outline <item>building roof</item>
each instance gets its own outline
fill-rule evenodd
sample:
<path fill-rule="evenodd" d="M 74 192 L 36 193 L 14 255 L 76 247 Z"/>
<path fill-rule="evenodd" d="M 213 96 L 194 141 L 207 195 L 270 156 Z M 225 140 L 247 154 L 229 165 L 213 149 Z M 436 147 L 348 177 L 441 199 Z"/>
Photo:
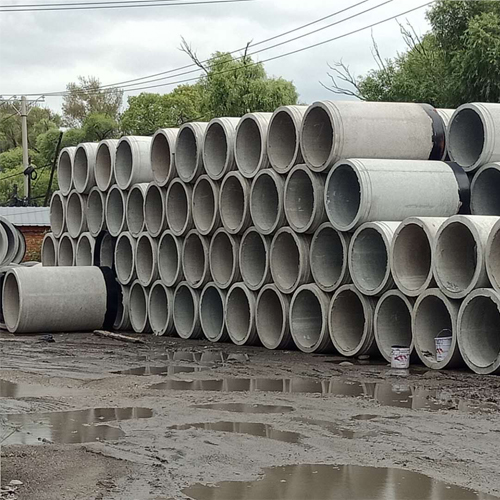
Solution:
<path fill-rule="evenodd" d="M 9 221 L 16 226 L 45 226 L 49 227 L 50 225 L 49 207 L 0 207 L 0 216 L 4 217 Z"/>

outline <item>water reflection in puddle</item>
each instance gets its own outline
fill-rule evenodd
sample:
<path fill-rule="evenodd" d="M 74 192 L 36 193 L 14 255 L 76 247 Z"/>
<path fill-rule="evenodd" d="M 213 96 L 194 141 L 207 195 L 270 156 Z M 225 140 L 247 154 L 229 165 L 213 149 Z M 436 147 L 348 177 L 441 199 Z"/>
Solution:
<path fill-rule="evenodd" d="M 165 365 L 167 366 L 150 366 L 149 365 L 128 369 L 113 372 L 111 373 L 118 374 L 131 375 L 146 376 L 153 375 L 170 376 L 182 373 L 194 373 L 204 371 L 209 369 L 208 367 L 200 366 L 190 367 L 192 366 Z"/>
<path fill-rule="evenodd" d="M 192 405 L 193 408 L 217 410 L 222 411 L 235 412 L 248 414 L 259 413 L 284 413 L 291 412 L 295 409 L 289 406 L 254 404 L 230 403 L 214 403 L 212 404 L 208 404 Z"/>
<path fill-rule="evenodd" d="M 71 389 L 57 387 L 20 383 L 16 383 L 0 379 L 0 397 L 13 398 L 29 397 L 52 396 L 59 396 L 71 393 Z"/>
<path fill-rule="evenodd" d="M 262 479 L 250 482 L 242 482 L 230 481 L 218 483 L 212 486 L 197 484 L 183 490 L 184 495 L 196 500 L 260 500 L 264 499 L 283 500 L 302 500 L 306 499 L 323 500 L 450 500 L 492 500 L 498 497 L 472 491 L 458 486 L 451 485 L 418 473 L 398 469 L 355 466 L 305 465 L 293 465 L 289 466 L 267 468 Z"/>

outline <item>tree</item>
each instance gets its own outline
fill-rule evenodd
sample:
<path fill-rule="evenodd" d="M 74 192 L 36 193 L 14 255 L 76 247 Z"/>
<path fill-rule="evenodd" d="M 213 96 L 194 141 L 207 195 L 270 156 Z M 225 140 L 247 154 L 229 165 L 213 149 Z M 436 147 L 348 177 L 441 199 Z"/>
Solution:
<path fill-rule="evenodd" d="M 82 130 L 85 142 L 97 142 L 106 139 L 117 137 L 119 126 L 117 121 L 113 118 L 104 114 L 98 113 L 92 113 L 86 117 L 83 123 Z"/>

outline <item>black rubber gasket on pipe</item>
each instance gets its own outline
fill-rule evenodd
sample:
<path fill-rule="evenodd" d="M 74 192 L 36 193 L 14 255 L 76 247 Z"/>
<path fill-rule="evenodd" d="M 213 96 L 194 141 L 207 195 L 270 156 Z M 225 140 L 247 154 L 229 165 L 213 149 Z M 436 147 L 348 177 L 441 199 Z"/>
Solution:
<path fill-rule="evenodd" d="M 460 209 L 458 213 L 464 215 L 470 215 L 471 213 L 470 205 L 471 195 L 470 184 L 471 186 L 470 180 L 466 172 L 455 162 L 444 162 L 449 165 L 455 175 L 459 188 L 459 196 L 461 204 Z"/>
<path fill-rule="evenodd" d="M 446 149 L 445 127 L 443 120 L 434 107 L 428 104 L 423 103 L 419 104 L 430 118 L 432 122 L 432 128 L 433 132 L 432 139 L 433 147 L 429 156 L 428 160 L 442 160 Z"/>
<path fill-rule="evenodd" d="M 121 285 L 116 281 L 114 273 L 109 267 L 99 267 L 103 275 L 106 287 L 106 311 L 102 329 L 108 330 L 112 330 L 118 313 L 118 304 L 123 300 Z"/>

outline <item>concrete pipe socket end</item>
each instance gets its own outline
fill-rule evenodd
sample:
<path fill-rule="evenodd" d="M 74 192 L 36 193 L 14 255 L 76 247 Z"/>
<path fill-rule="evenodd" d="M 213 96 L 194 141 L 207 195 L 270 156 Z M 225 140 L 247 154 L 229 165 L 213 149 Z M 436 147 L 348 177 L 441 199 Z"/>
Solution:
<path fill-rule="evenodd" d="M 166 216 L 167 220 L 167 224 L 169 228 L 175 236 L 183 236 L 193 227 L 192 210 L 192 186 L 181 181 L 180 179 L 176 178 L 170 184 L 167 190 L 166 198 L 167 208 Z"/>
<path fill-rule="evenodd" d="M 106 195 L 95 186 L 90 192 L 87 199 L 87 222 L 88 230 L 93 237 L 97 237 L 106 227 L 105 213 L 106 199 Z"/>
<path fill-rule="evenodd" d="M 50 214 L 50 225 L 55 237 L 58 238 L 65 232 L 66 228 L 66 218 L 67 200 L 59 190 L 53 193 L 51 198 L 49 216 Z"/>
<path fill-rule="evenodd" d="M 191 288 L 186 282 L 181 282 L 175 290 L 174 295 L 173 318 L 175 329 L 180 338 L 187 339 L 197 339 L 202 338 L 203 334 L 201 330 L 199 315 L 199 298 L 200 292 Z"/>
<path fill-rule="evenodd" d="M 120 139 L 116 151 L 114 175 L 117 186 L 123 190 L 128 190 L 133 184 L 144 183 L 148 183 L 153 181 L 153 174 L 151 166 L 150 152 L 152 139 L 151 137 L 135 136 L 125 136 Z"/>
<path fill-rule="evenodd" d="M 116 241 L 114 252 L 114 261 L 117 280 L 123 285 L 128 285 L 136 278 L 135 263 L 136 240 L 127 232 L 121 234 Z"/>
<path fill-rule="evenodd" d="M 212 234 L 220 225 L 219 202 L 219 185 L 206 175 L 201 175 L 196 182 L 192 194 L 192 207 L 193 221 L 196 228 L 200 234 L 206 236 Z"/>
<path fill-rule="evenodd" d="M 215 283 L 208 283 L 203 290 L 200 297 L 199 310 L 200 322 L 203 333 L 207 339 L 212 342 L 224 342 L 229 341 L 229 336 L 226 329 L 224 315 L 226 299 L 226 292 L 218 288 Z"/>
<path fill-rule="evenodd" d="M 232 284 L 241 279 L 240 268 L 238 259 L 239 253 L 240 239 L 229 234 L 225 230 L 220 228 L 214 234 L 210 243 L 209 254 L 209 262 L 212 279 L 219 288 L 224 289 L 229 288 Z"/>
<path fill-rule="evenodd" d="M 182 243 L 181 239 L 173 235 L 171 231 L 165 231 L 160 239 L 158 246 L 158 267 L 160 279 L 169 287 L 173 287 L 185 279 L 182 270 Z"/>
<path fill-rule="evenodd" d="M 324 353 L 333 352 L 333 346 L 328 331 L 328 309 L 330 301 L 330 297 L 322 291 L 316 285 L 309 284 L 300 286 L 296 291 L 291 300 L 289 312 L 289 320 L 291 335 L 297 347 L 302 351 L 308 353 Z"/>
<path fill-rule="evenodd" d="M 474 176 L 471 185 L 471 213 L 474 215 L 483 215 L 500 216 L 500 197 L 497 195 L 500 191 L 500 162 L 487 164 L 481 167 Z"/>
<path fill-rule="evenodd" d="M 96 143 L 83 143 L 78 145 L 75 154 L 73 164 L 73 183 L 76 191 L 81 194 L 88 194 L 95 185 L 95 172 L 96 156 L 98 144 Z"/>
<path fill-rule="evenodd" d="M 68 196 L 70 192 L 73 188 L 73 164 L 74 156 L 76 151 L 76 147 L 67 147 L 62 149 L 59 155 L 57 167 L 58 184 L 62 195 Z"/>
<path fill-rule="evenodd" d="M 76 242 L 68 233 L 64 233 L 61 237 L 59 241 L 58 255 L 57 259 L 58 263 L 58 266 L 75 266 L 76 248 Z"/>
<path fill-rule="evenodd" d="M 192 230 L 185 237 L 182 250 L 182 267 L 186 282 L 192 287 L 196 289 L 201 288 L 210 281 L 209 254 L 209 242 L 207 238 L 198 234 L 197 230 Z"/>
<path fill-rule="evenodd" d="M 270 239 L 260 233 L 254 227 L 250 227 L 243 235 L 240 243 L 239 258 L 240 270 L 243 281 L 248 288 L 253 291 L 257 291 L 264 285 L 272 281 L 270 269 Z"/>
<path fill-rule="evenodd" d="M 109 267 L 111 269 L 115 269 L 115 256 L 116 238 L 112 237 L 107 231 L 103 235 L 99 245 L 98 252 L 98 262 L 99 266 Z"/>
<path fill-rule="evenodd" d="M 225 318 L 227 331 L 232 342 L 237 345 L 259 345 L 260 343 L 255 326 L 255 310 L 256 294 L 250 290 L 242 283 L 235 283 L 229 290 L 227 294 L 226 301 Z"/>
<path fill-rule="evenodd" d="M 115 139 L 107 139 L 98 143 L 96 156 L 95 169 L 95 179 L 98 189 L 103 192 L 107 191 L 115 181 L 114 173 L 115 169 L 115 163 L 116 151 L 119 141 Z"/>
<path fill-rule="evenodd" d="M 129 309 L 129 305 L 130 287 L 121 285 L 121 299 L 118 303 L 117 313 L 116 318 L 114 322 L 113 329 L 120 331 L 129 331 L 132 327 L 130 322 Z"/>
<path fill-rule="evenodd" d="M 134 238 L 143 232 L 145 227 L 144 210 L 144 204 L 146 192 L 149 185 L 145 183 L 138 184 L 135 184 L 130 190 L 127 196 L 125 214 L 126 223 L 128 230 Z"/>
<path fill-rule="evenodd" d="M 203 160 L 203 142 L 204 136 L 208 123 L 202 122 L 190 122 L 182 125 L 178 133 L 175 146 L 175 159 L 178 176 L 184 183 L 190 183 L 205 172 Z"/>
<path fill-rule="evenodd" d="M 219 192 L 219 207 L 221 222 L 228 233 L 233 234 L 238 234 L 244 232 L 251 224 L 250 210 L 249 206 L 250 190 L 250 182 L 238 172 L 231 172 L 224 177 Z"/>
<path fill-rule="evenodd" d="M 151 163 L 154 180 L 159 187 L 165 187 L 177 174 L 175 163 L 175 144 L 179 130 L 175 128 L 169 128 L 165 129 L 159 129 L 153 136 L 151 147 L 150 159 Z"/>
<path fill-rule="evenodd" d="M 70 194 L 67 200 L 66 211 L 66 225 L 67 231 L 71 236 L 73 238 L 78 238 L 82 232 L 87 231 L 87 219 L 86 215 L 87 203 L 87 195 L 80 194 L 73 190 Z"/>
<path fill-rule="evenodd" d="M 174 330 L 173 317 L 173 302 L 174 292 L 159 280 L 158 280 L 151 287 L 148 299 L 148 316 L 151 328 L 154 334 L 160 336 L 173 334 Z"/>
<path fill-rule="evenodd" d="M 112 236 L 117 237 L 127 229 L 125 216 L 127 195 L 126 191 L 121 190 L 117 185 L 113 185 L 109 191 L 107 196 L 105 210 L 106 223 L 107 229 Z"/>
<path fill-rule="evenodd" d="M 284 201 L 284 178 L 271 169 L 265 169 L 258 173 L 252 183 L 250 193 L 250 212 L 253 223 L 259 232 L 266 235 L 270 235 L 285 224 Z"/>
<path fill-rule="evenodd" d="M 82 233 L 79 238 L 76 245 L 76 249 L 75 266 L 92 266 L 96 264 L 94 259 L 95 253 L 96 241 L 90 233 Z"/>
<path fill-rule="evenodd" d="M 328 326 L 330 337 L 335 347 L 340 354 L 347 357 L 352 357 L 376 353 L 377 349 L 373 329 L 373 317 L 376 304 L 376 299 L 365 296 L 353 285 L 342 285 L 334 294 L 331 301 L 328 314 Z"/>
<path fill-rule="evenodd" d="M 151 236 L 158 237 L 167 228 L 166 211 L 167 202 L 166 201 L 166 191 L 164 188 L 160 187 L 153 183 L 150 183 L 147 189 L 144 200 L 144 217 L 146 229 Z"/>
<path fill-rule="evenodd" d="M 142 286 L 147 287 L 151 285 L 158 277 L 158 273 L 157 254 L 158 256 L 157 244 L 154 238 L 149 233 L 142 233 L 137 240 L 137 243 L 135 249 L 135 263 L 137 279 Z"/>
<path fill-rule="evenodd" d="M 148 316 L 148 290 L 137 281 L 134 281 L 130 287 L 129 304 L 129 312 L 130 320 L 133 330 L 137 333 L 141 333 L 152 332 Z"/>
<path fill-rule="evenodd" d="M 43 266 L 51 266 L 49 267 L 57 266 L 58 248 L 59 244 L 53 233 L 47 233 L 44 237 L 42 242 L 41 251 L 41 261 Z"/>

